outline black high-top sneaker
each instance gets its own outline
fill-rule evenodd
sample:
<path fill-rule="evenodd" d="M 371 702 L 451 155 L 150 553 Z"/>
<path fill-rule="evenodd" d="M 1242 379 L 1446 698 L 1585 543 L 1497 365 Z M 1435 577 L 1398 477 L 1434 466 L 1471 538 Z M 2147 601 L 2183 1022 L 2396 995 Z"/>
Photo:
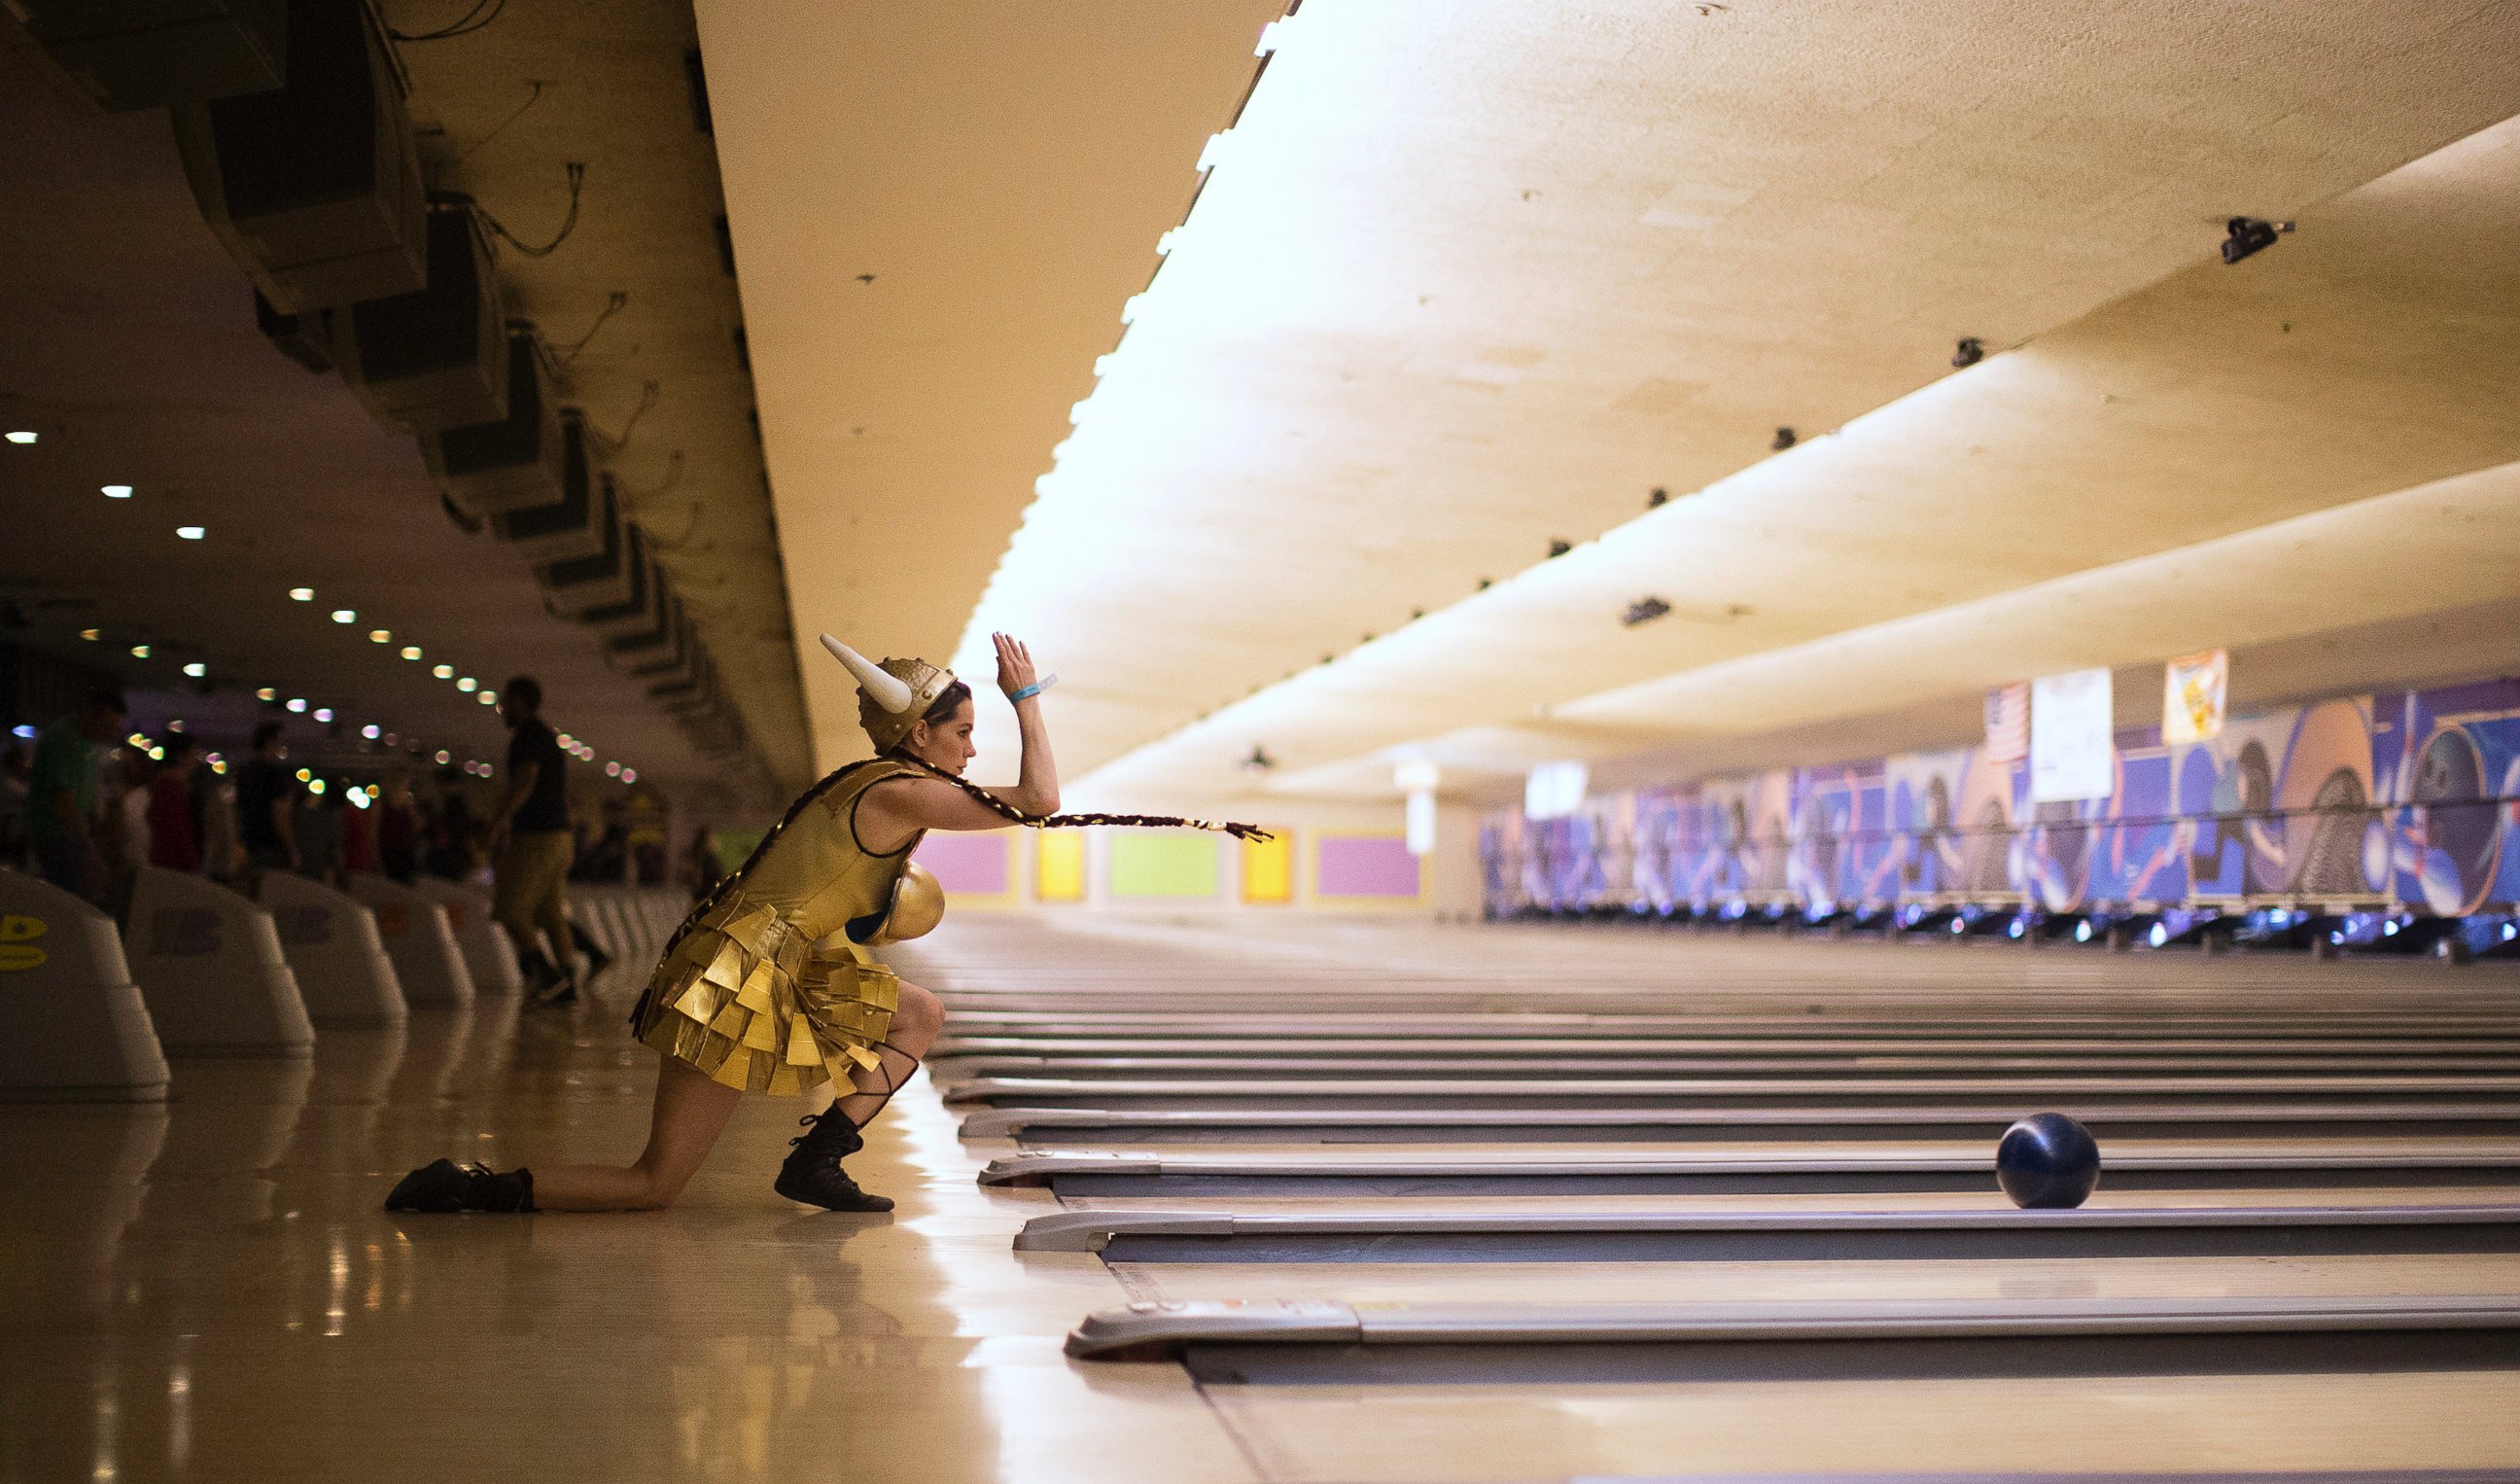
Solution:
<path fill-rule="evenodd" d="M 841 1168 L 843 1158 L 863 1148 L 861 1131 L 832 1109 L 820 1114 L 807 1114 L 799 1121 L 809 1132 L 790 1141 L 791 1148 L 773 1187 L 776 1192 L 787 1198 L 842 1212 L 873 1213 L 893 1210 L 893 1199 L 866 1192 Z"/>
<path fill-rule="evenodd" d="M 528 949 L 518 957 L 525 1001 L 529 1005 L 539 1001 L 550 993 L 555 986 L 564 981 L 556 967 L 539 949 Z"/>
<path fill-rule="evenodd" d="M 501 1174 L 477 1163 L 461 1165 L 443 1157 L 405 1176 L 389 1193 L 384 1204 L 388 1211 L 527 1213 L 534 1212 L 532 1175 L 526 1168 Z"/>

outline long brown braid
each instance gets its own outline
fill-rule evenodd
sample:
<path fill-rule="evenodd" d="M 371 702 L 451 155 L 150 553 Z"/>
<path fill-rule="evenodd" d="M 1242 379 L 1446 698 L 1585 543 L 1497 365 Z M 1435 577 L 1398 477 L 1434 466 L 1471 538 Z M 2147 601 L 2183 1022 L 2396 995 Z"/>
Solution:
<path fill-rule="evenodd" d="M 985 789 L 899 748 L 883 754 L 890 760 L 907 762 L 954 786 L 1009 822 L 1035 829 L 1106 827 L 1184 828 L 1225 833 L 1245 841 L 1264 842 L 1276 838 L 1272 832 L 1257 826 L 1235 822 L 1215 822 L 1179 817 L 1087 813 L 1045 816 L 1028 815 Z"/>

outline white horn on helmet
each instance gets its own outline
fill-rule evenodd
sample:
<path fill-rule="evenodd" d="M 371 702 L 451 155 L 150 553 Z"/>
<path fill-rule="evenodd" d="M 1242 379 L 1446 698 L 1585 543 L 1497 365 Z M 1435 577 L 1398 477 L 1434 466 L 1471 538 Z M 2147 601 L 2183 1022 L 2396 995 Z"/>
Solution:
<path fill-rule="evenodd" d="M 825 634 L 819 636 L 822 644 L 852 675 L 871 699 L 886 713 L 897 716 L 907 712 L 915 704 L 915 696 L 909 684 L 883 670 L 831 635 Z"/>

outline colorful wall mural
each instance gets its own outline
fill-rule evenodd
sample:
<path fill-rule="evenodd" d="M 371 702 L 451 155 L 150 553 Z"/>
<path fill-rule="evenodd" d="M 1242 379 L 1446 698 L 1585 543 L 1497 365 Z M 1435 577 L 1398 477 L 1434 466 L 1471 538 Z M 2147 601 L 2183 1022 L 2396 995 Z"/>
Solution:
<path fill-rule="evenodd" d="M 1139 905 L 1411 910 L 1429 905 L 1427 875 L 1397 833 L 1282 829 L 1270 842 L 1245 842 L 1218 834 L 1166 831 L 1112 830 L 1095 840 L 1085 831 L 928 832 L 913 857 L 932 873 L 955 903 L 974 907 Z"/>
<path fill-rule="evenodd" d="M 2276 903 L 2334 904 L 2450 917 L 2508 909 L 2520 901 L 2520 682 L 2508 679 L 2435 690 L 2342 697 L 2230 719 L 2211 741 L 2165 746 L 2156 728 L 2119 733 L 2111 795 L 2080 803 L 2030 803 L 2028 762 L 1992 762 L 1978 746 L 1700 781 L 1678 787 L 1594 797 L 1570 818 L 1532 822 L 1516 811 L 1490 817 L 1480 837 L 1486 905 L 1491 914 L 1601 907 L 1662 911 L 1782 906 L 1813 912 L 1904 905 L 2017 904 L 2056 913 Z"/>

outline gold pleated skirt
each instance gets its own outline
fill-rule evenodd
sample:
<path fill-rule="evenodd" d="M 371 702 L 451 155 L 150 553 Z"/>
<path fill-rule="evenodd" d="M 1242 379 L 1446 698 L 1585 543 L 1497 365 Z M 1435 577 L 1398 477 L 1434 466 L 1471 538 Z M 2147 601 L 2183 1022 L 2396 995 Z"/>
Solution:
<path fill-rule="evenodd" d="M 875 1067 L 898 1002 L 898 979 L 861 948 L 843 942 L 837 951 L 820 950 L 771 908 L 745 903 L 739 894 L 712 906 L 682 931 L 652 977 L 636 1013 L 636 1034 L 643 1043 L 734 1089 L 782 1096 L 804 1093 L 831 1079 L 845 1081 L 859 1066 Z"/>

